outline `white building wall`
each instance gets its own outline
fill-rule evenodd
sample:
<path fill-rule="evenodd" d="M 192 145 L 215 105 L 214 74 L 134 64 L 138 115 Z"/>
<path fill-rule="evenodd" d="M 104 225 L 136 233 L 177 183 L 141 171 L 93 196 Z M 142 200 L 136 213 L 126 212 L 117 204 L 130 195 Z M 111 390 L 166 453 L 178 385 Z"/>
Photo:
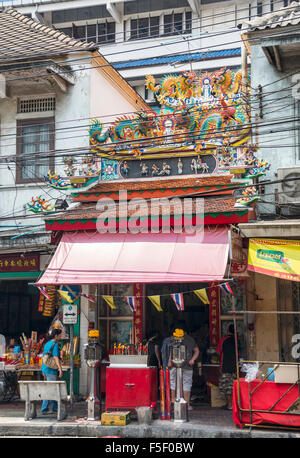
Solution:
<path fill-rule="evenodd" d="M 55 162 L 55 169 L 61 176 L 65 176 L 62 155 L 59 151 L 76 149 L 79 153 L 81 146 L 84 153 L 89 145 L 88 128 L 90 113 L 90 75 L 88 70 L 80 70 L 75 73 L 75 86 L 70 86 L 65 94 L 57 88 L 50 88 L 44 84 L 34 84 L 23 81 L 18 87 L 11 90 L 8 98 L 0 100 L 1 135 L 0 140 L 0 157 L 8 157 L 7 164 L 0 162 L 0 218 L 4 216 L 11 216 L 10 220 L 0 221 L 0 231 L 5 229 L 6 225 L 18 225 L 43 224 L 43 219 L 29 211 L 27 204 L 33 196 L 41 196 L 47 200 L 49 199 L 51 205 L 55 204 L 56 199 L 65 197 L 65 193 L 53 189 L 41 179 L 38 183 L 15 184 L 16 168 L 15 162 L 16 146 L 16 135 L 17 119 L 36 119 L 51 116 L 55 116 L 55 148 L 57 155 Z M 17 110 L 18 97 L 29 95 L 45 95 L 54 92 L 56 99 L 56 112 L 32 113 L 18 115 Z M 72 60 L 76 57 L 73 53 Z M 26 220 L 22 217 L 26 215 Z"/>

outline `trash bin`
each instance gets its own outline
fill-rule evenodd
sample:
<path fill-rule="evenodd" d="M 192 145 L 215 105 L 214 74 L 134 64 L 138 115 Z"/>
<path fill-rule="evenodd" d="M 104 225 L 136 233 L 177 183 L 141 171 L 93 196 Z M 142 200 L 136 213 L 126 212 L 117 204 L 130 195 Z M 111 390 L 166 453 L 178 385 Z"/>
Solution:
<path fill-rule="evenodd" d="M 148 407 L 139 407 L 137 408 L 136 408 L 138 419 L 138 423 L 141 424 L 150 424 L 152 421 L 152 408 Z"/>

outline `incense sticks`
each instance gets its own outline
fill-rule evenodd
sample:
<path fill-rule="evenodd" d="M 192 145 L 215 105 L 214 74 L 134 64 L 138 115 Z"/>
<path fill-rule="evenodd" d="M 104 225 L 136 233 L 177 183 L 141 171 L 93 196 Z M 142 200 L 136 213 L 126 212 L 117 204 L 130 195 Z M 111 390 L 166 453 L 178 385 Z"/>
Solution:
<path fill-rule="evenodd" d="M 114 343 L 113 350 L 113 354 L 116 355 L 148 355 L 148 345 L 137 344 L 137 345 L 132 344 L 126 345 L 119 343 L 117 346 L 117 343 Z"/>

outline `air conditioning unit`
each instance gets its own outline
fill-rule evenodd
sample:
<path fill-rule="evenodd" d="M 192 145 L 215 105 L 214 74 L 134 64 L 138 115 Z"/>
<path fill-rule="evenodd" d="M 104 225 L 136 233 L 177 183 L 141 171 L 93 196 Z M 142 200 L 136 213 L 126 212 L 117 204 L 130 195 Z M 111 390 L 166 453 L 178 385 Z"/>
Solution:
<path fill-rule="evenodd" d="M 277 180 L 283 180 L 278 183 L 278 201 L 279 205 L 284 206 L 294 207 L 300 205 L 300 167 L 277 168 Z"/>

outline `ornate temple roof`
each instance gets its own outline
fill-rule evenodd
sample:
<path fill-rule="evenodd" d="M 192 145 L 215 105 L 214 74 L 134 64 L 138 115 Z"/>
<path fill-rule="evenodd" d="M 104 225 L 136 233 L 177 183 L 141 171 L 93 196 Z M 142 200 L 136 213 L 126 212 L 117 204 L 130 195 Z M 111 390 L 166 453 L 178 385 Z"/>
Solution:
<path fill-rule="evenodd" d="M 232 193 L 232 191 L 227 191 L 226 187 L 231 187 L 231 180 L 234 175 L 226 174 L 214 174 L 210 176 L 208 175 L 203 176 L 199 175 L 193 176 L 171 177 L 161 177 L 145 179 L 145 178 L 130 180 L 118 180 L 106 182 L 101 181 L 87 190 L 76 191 L 72 192 L 73 198 L 75 202 L 95 202 L 100 198 L 105 196 L 111 196 L 118 201 L 118 192 L 126 190 L 131 198 L 135 196 L 144 197 L 165 197 L 174 195 L 179 196 L 183 196 L 188 194 L 192 194 L 196 192 L 215 191 L 223 194 Z"/>

